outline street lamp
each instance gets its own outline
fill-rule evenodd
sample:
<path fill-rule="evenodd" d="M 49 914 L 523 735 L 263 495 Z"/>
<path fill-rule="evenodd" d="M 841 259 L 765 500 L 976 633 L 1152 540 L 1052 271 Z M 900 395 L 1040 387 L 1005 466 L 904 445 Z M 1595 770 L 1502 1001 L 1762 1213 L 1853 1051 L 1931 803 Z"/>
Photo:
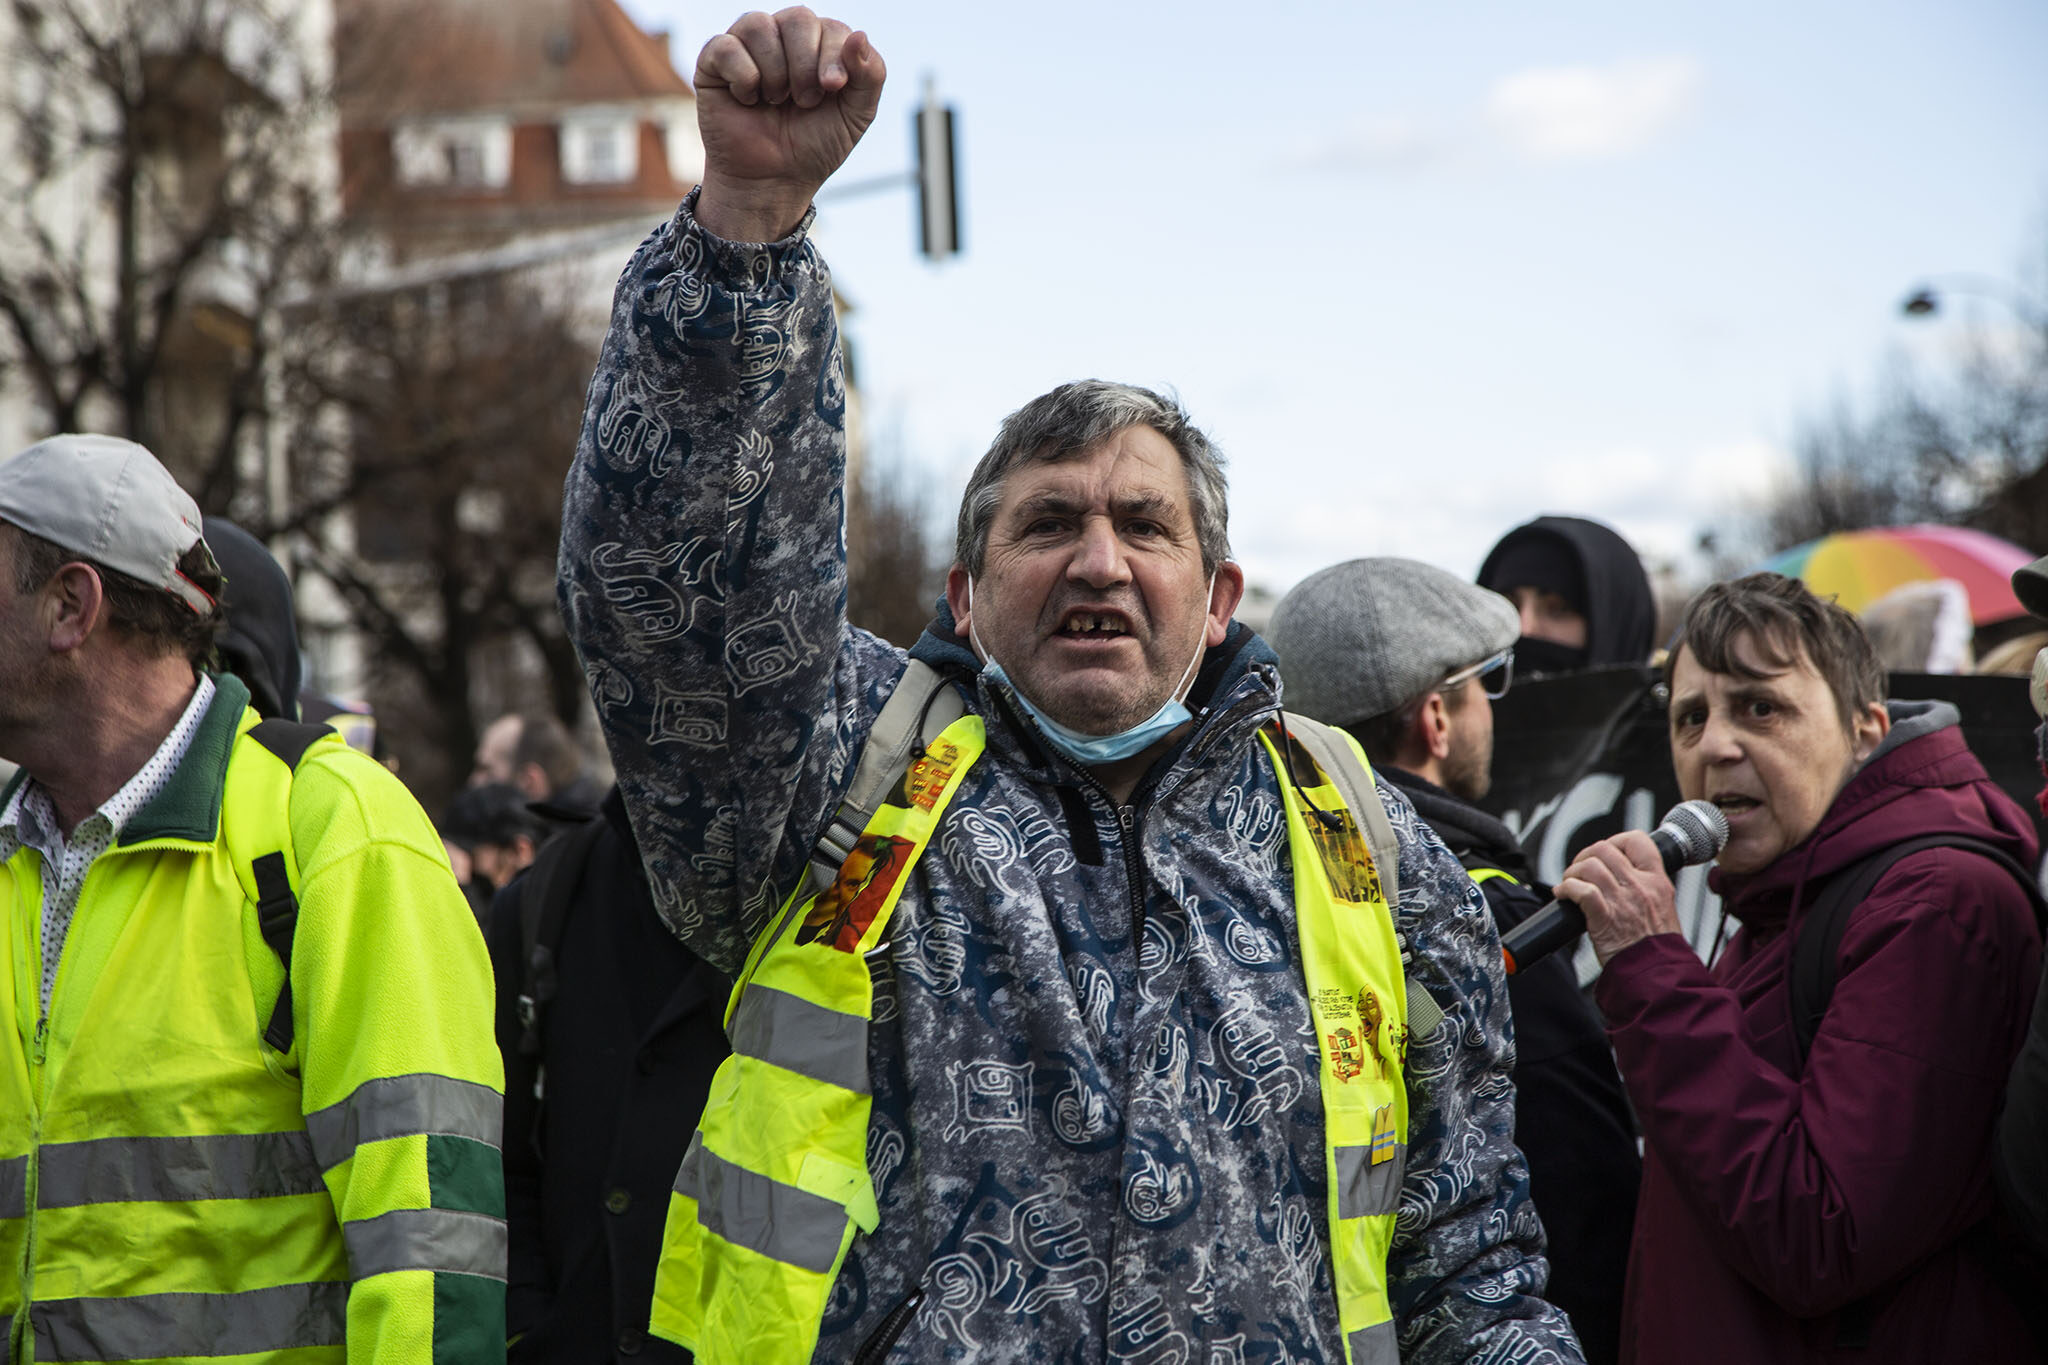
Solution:
<path fill-rule="evenodd" d="M 1941 311 L 1944 293 L 1986 299 L 2002 305 L 2030 329 L 2048 331 L 2048 309 L 2039 301 L 2007 282 L 1988 275 L 1964 273 L 1952 273 L 1931 277 L 1917 286 L 1903 298 L 1899 306 L 1901 313 L 1909 317 L 1927 317 L 1936 315 Z"/>

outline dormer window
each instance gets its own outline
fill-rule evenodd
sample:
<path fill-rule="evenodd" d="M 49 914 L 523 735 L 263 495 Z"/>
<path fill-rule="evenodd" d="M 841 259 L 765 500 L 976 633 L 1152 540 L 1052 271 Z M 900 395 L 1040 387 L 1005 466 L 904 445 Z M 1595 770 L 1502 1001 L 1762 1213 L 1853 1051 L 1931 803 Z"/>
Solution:
<path fill-rule="evenodd" d="M 500 189 L 509 183 L 511 157 L 511 130 L 508 120 L 467 117 L 412 121 L 398 125 L 393 132 L 393 152 L 399 181 L 410 186 L 434 186 L 461 189 Z"/>
<path fill-rule="evenodd" d="M 579 185 L 616 184 L 633 181 L 638 175 L 639 123 L 631 110 L 594 108 L 578 110 L 564 117 L 559 129 L 563 181 Z"/>

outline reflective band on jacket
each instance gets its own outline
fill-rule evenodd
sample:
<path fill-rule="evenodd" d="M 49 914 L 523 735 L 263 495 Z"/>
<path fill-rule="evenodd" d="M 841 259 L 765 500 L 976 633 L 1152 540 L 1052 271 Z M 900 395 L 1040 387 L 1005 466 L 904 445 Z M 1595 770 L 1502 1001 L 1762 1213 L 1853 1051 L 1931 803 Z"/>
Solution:
<path fill-rule="evenodd" d="M 28 1159 L 26 1155 L 0 1160 L 0 1219 L 18 1219 L 26 1216 L 26 1183 Z"/>
<path fill-rule="evenodd" d="M 1339 1217 L 1348 1218 L 1395 1214 L 1398 1210 L 1401 1181 L 1405 1168 L 1406 1144 L 1393 1143 L 1383 1145 L 1392 1154 L 1375 1165 L 1372 1160 L 1374 1149 L 1370 1146 L 1338 1146 L 1334 1153 L 1338 1197 L 1337 1202 Z"/>
<path fill-rule="evenodd" d="M 694 1138 L 676 1180 L 675 1191 L 694 1200 L 701 1227 L 727 1241 L 776 1260 L 824 1274 L 832 1268 L 832 1253 L 847 1222 L 847 1209 L 829 1199 L 768 1179 L 706 1151 Z"/>
<path fill-rule="evenodd" d="M 423 1270 L 466 1274 L 501 1280 L 506 1279 L 507 1227 L 504 1220 L 487 1215 L 443 1209 L 429 1208 L 391 1211 L 374 1218 L 342 1225 L 354 1281 L 396 1271 Z"/>
<path fill-rule="evenodd" d="M 90 1204 L 221 1199 L 257 1199 L 326 1192 L 309 1138 L 303 1130 L 263 1134 L 143 1138 L 109 1138 L 45 1145 L 39 1157 L 37 1205 L 41 1209 L 58 1209 Z"/>
<path fill-rule="evenodd" d="M 674 1189 L 655 1286 L 652 1331 L 694 1350 L 700 1365 L 799 1365 L 812 1359 L 828 1296 L 853 1235 L 878 1223 L 866 1163 L 869 1112 L 867 1054 L 872 985 L 865 956 L 885 940 L 888 919 L 960 780 L 983 748 L 981 721 L 968 715 L 947 728 L 871 820 L 831 886 L 808 901 L 791 898 L 761 936 L 728 1017 L 734 1055 L 722 1065 Z M 1390 909 L 1361 832 L 1326 774 L 1299 748 L 1290 757 L 1317 809 L 1338 816 L 1338 830 L 1307 824 L 1295 790 L 1283 780 L 1305 975 L 1320 1046 L 1332 1242 L 1340 1324 L 1349 1365 L 1399 1365 L 1385 1269 L 1405 1165 L 1408 1103 L 1401 1070 L 1407 1015 L 1406 988 Z"/>
<path fill-rule="evenodd" d="M 502 1121 L 502 1100 L 490 1087 L 441 1075 L 418 1074 L 368 1080 L 344 1100 L 306 1115 L 304 1121 L 322 1170 L 328 1170 L 350 1158 L 361 1144 L 421 1134 L 455 1135 L 499 1147 Z"/>
<path fill-rule="evenodd" d="M 1346 1343 L 1352 1365 L 1401 1365 L 1395 1325 L 1389 1320 L 1349 1334 Z"/>
<path fill-rule="evenodd" d="M 1496 868 L 1469 869 L 1468 875 L 1473 882 L 1481 885 L 1490 880 L 1498 879 L 1505 880 L 1512 884 L 1520 885 L 1518 879 L 1504 870 Z"/>
<path fill-rule="evenodd" d="M 109 1298 L 58 1299 L 39 1302 L 29 1310 L 36 1362 L 105 1361 L 251 1354 L 344 1344 L 348 1285 L 337 1282 L 289 1284 L 231 1294 L 170 1293 Z"/>
<path fill-rule="evenodd" d="M 828 1009 L 797 996 L 756 983 L 741 996 L 728 1030 L 731 1050 L 858 1093 L 869 1094 L 866 1019 Z"/>

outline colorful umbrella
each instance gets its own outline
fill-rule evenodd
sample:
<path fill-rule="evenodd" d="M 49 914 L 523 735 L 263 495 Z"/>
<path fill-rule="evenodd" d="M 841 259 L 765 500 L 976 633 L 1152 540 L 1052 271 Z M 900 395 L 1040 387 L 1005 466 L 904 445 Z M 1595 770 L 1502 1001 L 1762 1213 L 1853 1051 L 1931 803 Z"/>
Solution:
<path fill-rule="evenodd" d="M 1960 582 L 1968 594 L 1974 624 L 1983 625 L 2025 614 L 2009 583 L 2012 572 L 2037 558 L 2033 553 L 2000 538 L 1967 528 L 1922 524 L 1834 533 L 1777 554 L 1759 568 L 1799 578 L 1818 594 L 1833 594 L 1844 608 L 1856 612 L 1908 582 L 1947 578 Z"/>

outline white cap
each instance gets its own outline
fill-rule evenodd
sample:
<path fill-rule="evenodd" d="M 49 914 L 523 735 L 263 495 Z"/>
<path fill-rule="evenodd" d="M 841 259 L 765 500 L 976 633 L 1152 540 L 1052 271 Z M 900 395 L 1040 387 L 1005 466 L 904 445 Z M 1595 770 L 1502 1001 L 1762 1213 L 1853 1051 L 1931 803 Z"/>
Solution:
<path fill-rule="evenodd" d="M 215 599 L 178 570 L 179 561 L 203 536 L 198 506 L 145 446 L 105 435 L 65 434 L 48 438 L 0 462 L 0 519 L 104 566 L 176 596 L 202 617 L 215 611 Z"/>

